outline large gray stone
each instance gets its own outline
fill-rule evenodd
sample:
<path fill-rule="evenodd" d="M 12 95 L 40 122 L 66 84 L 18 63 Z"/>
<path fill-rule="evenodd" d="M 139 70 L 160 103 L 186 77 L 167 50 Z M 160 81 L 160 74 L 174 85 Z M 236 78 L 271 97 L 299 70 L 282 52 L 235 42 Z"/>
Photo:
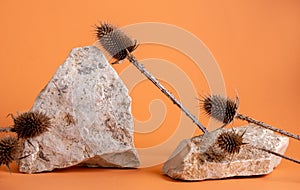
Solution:
<path fill-rule="evenodd" d="M 213 158 L 212 153 L 220 154 L 216 152 L 221 150 L 216 147 L 216 139 L 222 131 L 233 130 L 231 129 L 219 129 L 209 133 L 181 141 L 179 145 L 164 165 L 163 168 L 163 173 L 174 179 L 187 180 L 195 181 L 193 180 L 217 179 L 238 176 L 247 176 L 269 174 L 280 163 L 281 158 L 257 149 L 252 148 L 248 145 L 243 145 L 239 153 L 234 155 L 224 155 L 224 157 L 220 156 Z M 288 146 L 289 140 L 288 138 L 273 133 L 272 131 L 252 125 L 235 128 L 234 129 L 237 133 L 241 134 L 246 130 L 243 141 L 257 147 L 262 147 L 283 154 Z"/>
<path fill-rule="evenodd" d="M 47 132 L 35 138 L 31 139 L 29 144 L 26 140 L 24 143 L 23 155 L 31 154 L 26 158 L 19 161 L 19 169 L 21 172 L 32 173 L 46 171 L 50 171 L 56 168 L 64 168 L 76 165 L 112 167 L 126 167 L 133 168 L 139 166 L 139 159 L 135 148 L 133 144 L 133 120 L 131 112 L 131 98 L 129 97 L 127 89 L 115 71 L 106 60 L 104 56 L 96 47 L 88 46 L 89 47 L 76 48 L 72 50 L 64 64 L 61 65 L 53 77 L 35 100 L 32 110 L 44 112 L 51 117 L 53 127 Z"/>

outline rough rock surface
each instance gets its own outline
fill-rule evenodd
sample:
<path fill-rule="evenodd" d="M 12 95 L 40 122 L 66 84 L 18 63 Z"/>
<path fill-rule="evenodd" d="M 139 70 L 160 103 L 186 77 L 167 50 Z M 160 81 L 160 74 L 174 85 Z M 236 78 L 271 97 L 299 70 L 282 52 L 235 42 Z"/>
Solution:
<path fill-rule="evenodd" d="M 163 173 L 174 179 L 187 180 L 194 180 L 217 179 L 238 176 L 247 176 L 268 174 L 280 163 L 281 158 L 275 156 L 259 150 L 249 147 L 249 145 L 243 145 L 239 153 L 234 155 L 226 156 L 220 160 L 213 160 L 209 155 L 211 151 L 211 147 L 214 147 L 216 139 L 221 132 L 225 130 L 233 130 L 231 129 L 219 129 L 204 135 L 199 136 L 188 139 L 182 141 L 170 157 L 163 167 Z M 270 131 L 250 124 L 249 126 L 234 128 L 235 131 L 241 134 L 246 130 L 243 141 L 257 147 L 263 147 L 276 152 L 283 154 L 288 146 L 289 140 L 287 137 L 280 136 Z"/>
<path fill-rule="evenodd" d="M 131 113 L 131 99 L 128 95 L 127 89 L 115 71 L 107 61 L 102 53 L 96 47 L 90 46 L 73 49 L 64 63 L 60 67 L 44 89 L 40 92 L 33 105 L 32 110 L 44 112 L 51 117 L 53 127 L 47 132 L 35 138 L 30 139 L 30 144 L 25 140 L 23 155 L 31 155 L 26 158 L 19 161 L 19 171 L 27 173 L 32 173 L 46 171 L 50 171 L 56 168 L 63 168 L 77 165 L 111 167 L 126 167 L 133 168 L 139 166 L 139 159 L 133 144 L 133 119 Z"/>

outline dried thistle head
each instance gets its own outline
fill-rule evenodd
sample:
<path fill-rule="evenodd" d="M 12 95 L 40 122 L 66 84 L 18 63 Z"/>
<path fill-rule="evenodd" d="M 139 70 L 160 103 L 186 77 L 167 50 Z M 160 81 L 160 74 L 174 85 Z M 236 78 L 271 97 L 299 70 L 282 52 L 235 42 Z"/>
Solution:
<path fill-rule="evenodd" d="M 17 133 L 18 138 L 27 139 L 35 137 L 47 131 L 48 131 L 51 126 L 51 119 L 45 114 L 37 111 L 34 111 L 30 112 L 25 112 L 17 116 L 16 118 L 12 116 L 14 123 L 13 127 L 11 131 Z"/>
<path fill-rule="evenodd" d="M 209 95 L 200 100 L 201 101 L 200 105 L 204 110 L 206 114 L 221 122 L 225 125 L 229 124 L 233 121 L 237 113 L 238 105 L 238 97 L 236 97 L 236 101 L 231 100 L 233 99 L 222 97 L 224 96 L 216 95 Z"/>
<path fill-rule="evenodd" d="M 217 139 L 216 142 L 219 148 L 228 154 L 238 154 L 240 151 L 242 145 L 246 144 L 248 144 L 243 142 L 243 137 L 246 131 L 245 131 L 240 135 L 237 133 L 233 131 L 225 131 L 220 134 Z"/>
<path fill-rule="evenodd" d="M 8 136 L 1 139 L 0 140 L 0 167 L 2 164 L 7 166 L 9 170 L 9 164 L 16 159 L 17 159 L 19 152 L 19 148 L 18 141 L 16 137 L 12 137 Z"/>
<path fill-rule="evenodd" d="M 96 32 L 97 38 L 100 43 L 105 50 L 115 59 L 117 60 L 117 62 L 124 60 L 127 56 L 127 49 L 129 53 L 133 52 L 137 47 L 138 45 L 137 41 L 132 39 L 129 37 L 122 31 L 116 27 L 110 24 L 106 23 L 100 23 L 100 25 L 96 27 Z"/>

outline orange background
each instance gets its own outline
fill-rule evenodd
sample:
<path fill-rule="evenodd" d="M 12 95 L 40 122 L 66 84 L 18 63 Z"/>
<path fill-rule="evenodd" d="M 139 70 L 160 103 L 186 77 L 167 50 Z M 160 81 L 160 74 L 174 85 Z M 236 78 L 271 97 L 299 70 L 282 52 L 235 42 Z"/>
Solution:
<path fill-rule="evenodd" d="M 57 0 L 45 1 L 28 1 L 0 0 L 0 60 L 0 85 L 1 89 L 0 104 L 0 126 L 6 126 L 11 124 L 11 119 L 6 118 L 6 114 L 26 111 L 31 107 L 37 94 L 47 83 L 58 67 L 65 59 L 72 48 L 81 46 L 92 45 L 95 41 L 93 27 L 99 20 L 106 21 L 122 26 L 142 22 L 159 22 L 173 24 L 191 32 L 204 42 L 214 55 L 222 71 L 229 95 L 234 96 L 234 90 L 237 89 L 240 97 L 240 112 L 245 113 L 269 123 L 295 133 L 300 134 L 299 108 L 300 104 L 300 52 L 300 2 L 296 0 L 256 0 L 242 1 L 238 0 L 202 1 L 170 1 L 154 0 L 146 2 L 140 0 L 114 1 L 87 0 L 83 1 L 61 1 Z M 300 166 L 284 160 L 270 175 L 250 178 L 237 178 L 222 180 L 211 180 L 199 182 L 185 182 L 175 181 L 161 174 L 161 165 L 152 167 L 129 170 L 75 167 L 42 174 L 28 175 L 18 173 L 16 165 L 12 165 L 13 175 L 9 174 L 4 166 L 0 166 L 0 189 L 6 190 L 13 189 L 85 189 L 96 188 L 101 189 L 197 189 L 252 189 L 256 188 L 267 189 L 298 189 L 300 184 L 299 170 Z M 133 101 L 133 115 L 140 120 L 146 120 L 150 115 L 148 108 L 149 101 L 154 98 L 159 98 L 164 101 L 168 111 L 166 120 L 160 128 L 151 134 L 135 134 L 135 143 L 137 147 L 149 147 L 160 143 L 170 135 L 174 129 L 180 111 L 147 81 L 137 86 L 131 94 Z M 209 91 L 202 74 L 196 72 L 188 65 L 192 62 L 178 52 L 164 47 L 141 46 L 135 53 L 137 58 L 157 57 L 166 59 L 176 64 L 190 76 L 199 93 Z M 299 142 L 291 141 L 286 155 L 300 159 Z M 113 66 L 120 73 L 130 63 L 126 62 L 121 65 Z M 147 92 L 154 92 L 147 96 Z M 237 121 L 234 125 L 241 124 Z"/>

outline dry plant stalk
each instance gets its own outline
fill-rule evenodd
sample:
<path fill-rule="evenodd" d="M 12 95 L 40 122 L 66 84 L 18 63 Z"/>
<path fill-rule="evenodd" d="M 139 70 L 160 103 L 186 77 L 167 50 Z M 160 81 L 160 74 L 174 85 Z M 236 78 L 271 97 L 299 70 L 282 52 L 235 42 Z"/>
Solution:
<path fill-rule="evenodd" d="M 200 104 L 203 109 L 204 109 L 205 113 L 218 121 L 222 122 L 224 124 L 223 127 L 232 122 L 235 118 L 238 119 L 246 121 L 249 123 L 253 123 L 264 128 L 277 132 L 281 134 L 295 139 L 300 140 L 300 136 L 278 128 L 276 128 L 263 122 L 254 119 L 250 117 L 237 112 L 239 104 L 239 100 L 237 96 L 235 101 L 229 98 L 226 98 L 222 96 L 218 95 L 210 95 L 204 97 L 200 100 Z"/>
<path fill-rule="evenodd" d="M 252 148 L 269 153 L 287 160 L 291 161 L 295 163 L 300 164 L 300 161 L 289 157 L 278 153 L 268 149 L 262 147 L 258 147 L 245 142 L 242 141 L 244 141 L 243 137 L 246 131 L 245 131 L 241 134 L 239 134 L 234 131 L 225 131 L 227 132 L 222 132 L 218 137 L 216 142 L 219 147 L 224 151 L 224 154 L 228 154 L 233 156 L 234 154 L 238 154 L 240 151 L 241 147 L 245 145 L 250 148 Z"/>
<path fill-rule="evenodd" d="M 122 62 L 126 58 L 143 74 L 162 92 L 189 117 L 202 131 L 204 133 L 208 132 L 206 128 L 197 120 L 195 116 L 190 113 L 182 104 L 182 103 L 175 98 L 173 94 L 166 89 L 151 73 L 145 69 L 143 65 L 139 63 L 135 57 L 131 53 L 136 49 L 138 45 L 137 41 L 130 38 L 122 31 L 114 26 L 106 23 L 102 23 L 98 26 L 96 26 L 96 32 L 97 38 L 100 43 L 105 50 L 116 60 L 113 64 Z"/>
<path fill-rule="evenodd" d="M 0 165 L 6 165 L 7 169 L 11 172 L 9 165 L 12 161 L 16 160 L 20 160 L 30 156 L 30 154 L 19 158 L 21 148 L 18 139 L 26 140 L 26 141 L 33 146 L 29 140 L 31 138 L 36 137 L 49 130 L 51 126 L 51 120 L 46 114 L 36 111 L 31 112 L 25 112 L 15 117 L 11 114 L 8 114 L 13 118 L 14 125 L 11 127 L 0 128 L 0 132 L 13 132 L 17 134 L 17 137 L 10 137 L 10 136 L 0 139 Z"/>
<path fill-rule="evenodd" d="M 10 115 L 12 118 L 14 123 L 12 127 L 10 127 L 0 128 L 0 132 L 13 132 L 17 133 L 18 138 L 26 140 L 31 138 L 36 137 L 47 131 L 48 131 L 51 126 L 51 119 L 45 114 L 41 112 L 35 111 L 31 111 L 29 112 L 25 112 L 15 117 L 11 114 Z"/>

